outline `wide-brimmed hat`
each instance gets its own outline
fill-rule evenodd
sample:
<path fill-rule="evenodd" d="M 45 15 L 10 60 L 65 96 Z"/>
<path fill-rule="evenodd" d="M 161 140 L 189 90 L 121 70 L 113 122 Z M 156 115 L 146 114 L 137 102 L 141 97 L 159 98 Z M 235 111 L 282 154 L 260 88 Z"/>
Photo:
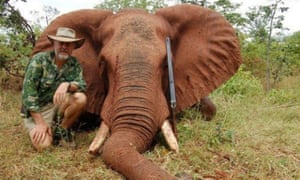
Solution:
<path fill-rule="evenodd" d="M 82 46 L 84 42 L 84 38 L 76 38 L 76 34 L 75 30 L 70 28 L 64 27 L 59 27 L 57 30 L 56 35 L 47 35 L 48 38 L 51 42 L 52 44 L 53 40 L 54 40 L 62 42 L 74 42 L 76 44 L 75 48 L 78 48 Z"/>

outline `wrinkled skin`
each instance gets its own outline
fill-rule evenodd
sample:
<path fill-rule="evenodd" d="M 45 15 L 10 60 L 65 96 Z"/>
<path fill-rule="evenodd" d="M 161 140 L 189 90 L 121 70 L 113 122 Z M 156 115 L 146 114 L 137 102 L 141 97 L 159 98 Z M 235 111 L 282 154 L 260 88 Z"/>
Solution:
<path fill-rule="evenodd" d="M 175 178 L 164 170 L 145 158 L 141 154 L 149 148 L 154 137 L 164 122 L 171 115 L 168 103 L 168 84 L 165 37 L 170 37 L 172 46 L 173 62 L 177 103 L 176 112 L 194 105 L 227 80 L 236 72 L 241 62 L 239 44 L 235 32 L 229 23 L 217 13 L 207 9 L 191 5 L 178 5 L 158 10 L 154 15 L 141 10 L 132 9 L 119 11 L 116 15 L 109 11 L 99 10 L 80 10 L 63 15 L 54 20 L 43 33 L 38 41 L 33 53 L 49 49 L 51 46 L 46 37 L 47 34 L 54 34 L 57 27 L 62 26 L 74 28 L 80 35 L 86 39 L 85 44 L 74 53 L 83 67 L 88 86 L 87 92 L 88 98 L 87 112 L 100 115 L 104 122 L 109 128 L 110 134 L 103 146 L 102 157 L 107 166 L 116 170 L 129 179 L 171 179 Z"/>

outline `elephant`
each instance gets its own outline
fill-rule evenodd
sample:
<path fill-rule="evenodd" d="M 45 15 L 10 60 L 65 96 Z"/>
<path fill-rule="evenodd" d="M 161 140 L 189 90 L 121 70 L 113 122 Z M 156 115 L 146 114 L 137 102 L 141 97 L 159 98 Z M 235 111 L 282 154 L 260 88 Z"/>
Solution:
<path fill-rule="evenodd" d="M 179 112 L 198 103 L 235 74 L 242 62 L 240 51 L 240 45 L 235 31 L 231 24 L 221 15 L 217 12 L 197 5 L 181 4 L 158 9 L 155 13 L 149 13 L 144 10 L 131 8 L 123 9 L 116 13 L 101 9 L 86 9 L 78 10 L 61 15 L 52 21 L 41 34 L 33 50 L 33 54 L 50 49 L 51 45 L 47 38 L 47 34 L 53 34 L 58 26 L 63 26 L 75 29 L 79 36 L 85 38 L 85 42 L 82 47 L 74 51 L 73 55 L 80 61 L 87 84 L 87 93 L 88 101 L 86 109 L 88 113 L 95 114 L 101 117 L 101 125 L 88 151 L 93 154 L 100 154 L 107 166 L 115 170 L 129 179 L 176 179 L 176 177 L 146 158 L 142 154 L 149 149 L 154 137 L 158 132 L 162 131 L 172 151 L 179 152 L 179 148 L 176 137 L 173 132 L 169 120 L 173 111 L 168 102 L 169 82 L 165 39 L 169 36 L 171 43 L 172 59 L 176 98 L 175 112 Z"/>

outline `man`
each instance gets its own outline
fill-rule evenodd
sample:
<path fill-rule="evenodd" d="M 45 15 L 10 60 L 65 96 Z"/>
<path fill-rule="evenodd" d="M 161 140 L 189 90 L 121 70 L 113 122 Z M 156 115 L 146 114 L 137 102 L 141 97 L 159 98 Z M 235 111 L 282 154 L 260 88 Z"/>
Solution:
<path fill-rule="evenodd" d="M 86 87 L 86 83 L 83 77 L 81 66 L 75 57 L 71 56 L 73 50 L 80 47 L 84 43 L 84 39 L 76 38 L 76 34 L 73 29 L 65 27 L 59 27 L 57 30 L 56 35 L 48 35 L 48 38 L 53 46 L 53 51 L 47 52 L 41 52 L 33 56 L 26 69 L 25 78 L 23 83 L 22 100 L 25 118 L 24 122 L 26 127 L 29 131 L 30 138 L 33 145 L 38 151 L 40 151 L 50 146 L 54 140 L 58 140 L 54 137 L 59 137 L 58 133 L 59 133 L 69 136 L 70 129 L 84 109 L 86 104 L 86 97 L 85 93 Z"/>

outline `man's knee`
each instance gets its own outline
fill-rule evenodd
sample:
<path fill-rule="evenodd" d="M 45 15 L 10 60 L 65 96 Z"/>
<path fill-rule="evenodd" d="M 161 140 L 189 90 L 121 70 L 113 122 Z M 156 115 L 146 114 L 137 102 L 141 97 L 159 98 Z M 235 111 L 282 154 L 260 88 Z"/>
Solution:
<path fill-rule="evenodd" d="M 84 93 L 78 92 L 74 94 L 74 97 L 75 103 L 82 107 L 84 107 L 86 105 L 87 101 L 87 97 Z"/>
<path fill-rule="evenodd" d="M 47 134 L 45 136 L 44 140 L 40 141 L 39 143 L 35 143 L 33 140 L 34 133 L 35 133 L 34 131 L 30 131 L 30 133 L 29 133 L 32 144 L 35 149 L 40 152 L 50 147 L 52 144 L 53 139 L 52 136 L 51 136 Z"/>

